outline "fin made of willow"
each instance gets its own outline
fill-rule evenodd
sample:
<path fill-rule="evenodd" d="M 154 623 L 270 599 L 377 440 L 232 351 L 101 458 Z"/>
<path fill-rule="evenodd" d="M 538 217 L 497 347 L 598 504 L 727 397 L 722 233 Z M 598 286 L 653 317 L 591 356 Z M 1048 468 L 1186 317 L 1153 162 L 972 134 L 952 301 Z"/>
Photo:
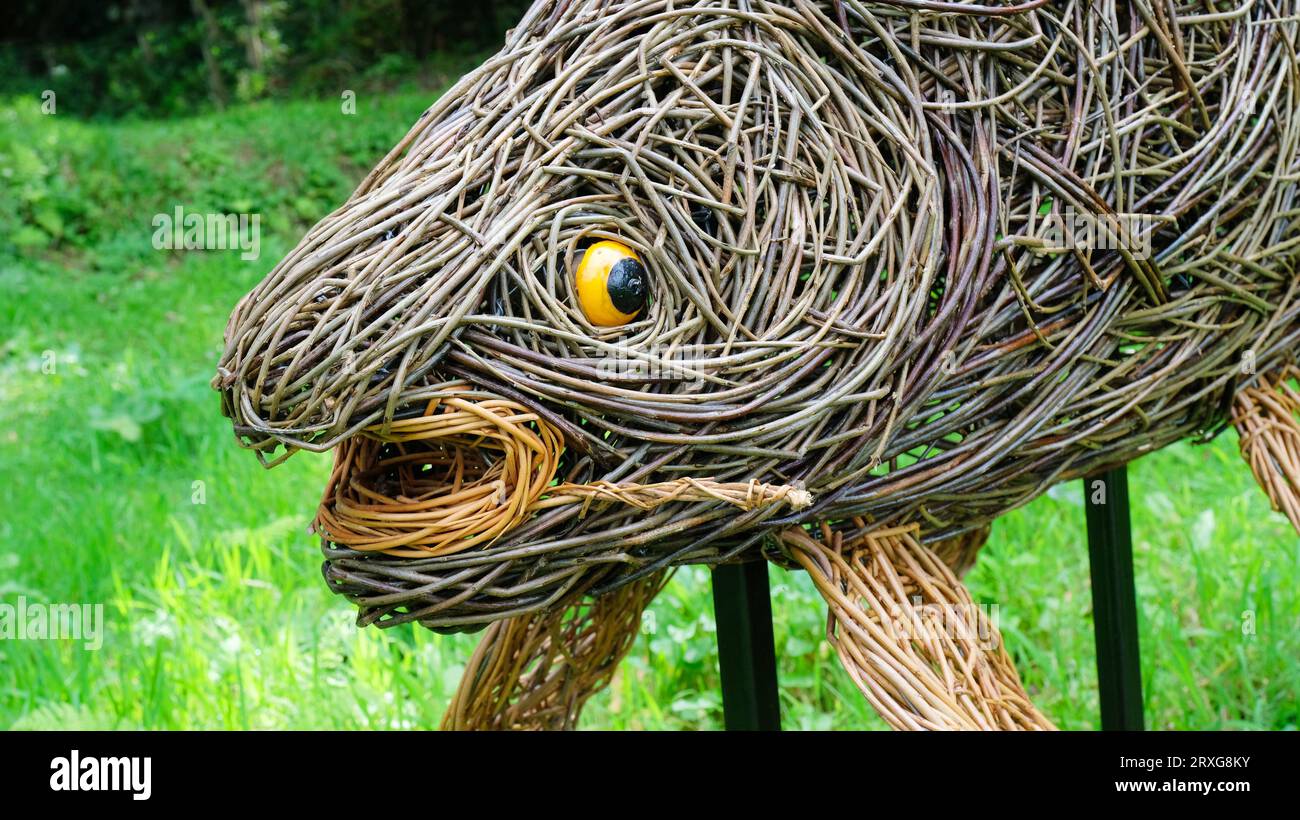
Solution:
<path fill-rule="evenodd" d="M 951 537 L 928 544 L 929 549 L 960 579 L 972 568 L 976 561 L 979 552 L 987 542 L 991 532 L 991 525 L 985 525 Z"/>
<path fill-rule="evenodd" d="M 859 533 L 852 538 L 823 524 L 820 540 L 801 528 L 787 528 L 778 535 L 787 553 L 807 571 L 829 606 L 827 636 L 848 673 L 871 704 L 893 728 L 912 730 L 1048 730 L 1056 728 L 1032 704 L 1004 647 L 997 628 L 941 558 L 918 541 L 916 526 L 870 530 L 858 519 Z"/>
<path fill-rule="evenodd" d="M 1260 485 L 1266 492 L 1275 511 L 1283 512 L 1300 535 L 1300 394 L 1290 382 L 1300 376 L 1300 369 L 1289 365 L 1273 378 L 1263 377 L 1259 384 L 1240 390 L 1235 397 L 1233 422 L 1239 435 L 1239 450 Z"/>
<path fill-rule="evenodd" d="M 472 655 L 457 691 L 442 720 L 442 730 L 565 730 L 575 728 L 585 702 L 609 684 L 616 668 L 636 640 L 643 611 L 664 586 L 671 570 L 657 572 L 596 597 L 576 594 L 569 605 L 492 622 Z"/>

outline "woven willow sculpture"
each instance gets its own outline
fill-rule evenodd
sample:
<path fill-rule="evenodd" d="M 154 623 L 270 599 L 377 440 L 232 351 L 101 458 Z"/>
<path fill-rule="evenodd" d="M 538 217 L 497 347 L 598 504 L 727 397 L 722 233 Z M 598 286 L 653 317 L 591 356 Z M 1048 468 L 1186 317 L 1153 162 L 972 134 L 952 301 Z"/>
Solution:
<path fill-rule="evenodd" d="M 640 613 L 672 567 L 764 557 L 809 571 L 830 606 L 829 637 L 864 694 L 898 728 L 1050 728 L 1025 695 L 1008 655 L 959 582 L 994 519 L 1050 488 L 1184 439 L 1206 440 L 1237 422 L 1246 457 L 1278 508 L 1300 521 L 1297 395 L 1286 383 L 1300 331 L 1300 4 L 1293 0 L 1216 3 L 1152 0 L 999 3 L 715 0 L 538 1 L 494 56 L 440 98 L 340 208 L 320 222 L 233 311 L 216 382 L 239 439 L 271 465 L 297 450 L 335 450 L 336 465 L 317 516 L 328 585 L 360 607 L 359 623 L 488 631 L 446 721 L 449 727 L 569 726 L 630 645 Z M 955 625 L 913 615 L 933 607 L 964 613 Z"/>

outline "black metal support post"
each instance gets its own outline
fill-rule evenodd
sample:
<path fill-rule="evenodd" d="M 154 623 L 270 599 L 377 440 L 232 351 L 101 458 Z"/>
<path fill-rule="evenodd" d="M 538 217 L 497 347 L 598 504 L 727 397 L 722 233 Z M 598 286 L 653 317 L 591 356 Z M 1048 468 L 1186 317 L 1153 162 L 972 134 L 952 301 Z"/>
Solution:
<path fill-rule="evenodd" d="M 1127 480 L 1126 468 L 1120 467 L 1085 479 L 1084 485 L 1102 730 L 1143 730 L 1143 706 Z"/>
<path fill-rule="evenodd" d="M 767 562 L 759 560 L 740 564 L 721 565 L 713 570 L 712 581 L 725 725 L 726 730 L 780 730 L 780 715 Z"/>

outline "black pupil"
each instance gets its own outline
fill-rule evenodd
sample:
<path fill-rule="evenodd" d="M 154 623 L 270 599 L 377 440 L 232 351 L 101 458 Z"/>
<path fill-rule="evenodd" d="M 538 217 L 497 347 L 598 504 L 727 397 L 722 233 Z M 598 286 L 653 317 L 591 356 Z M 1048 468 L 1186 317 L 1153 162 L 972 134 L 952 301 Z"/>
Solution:
<path fill-rule="evenodd" d="M 635 314 L 645 305 L 647 294 L 647 281 L 645 268 L 638 260 L 629 257 L 621 259 L 611 267 L 607 282 L 607 287 L 612 303 L 617 310 L 625 314 Z"/>

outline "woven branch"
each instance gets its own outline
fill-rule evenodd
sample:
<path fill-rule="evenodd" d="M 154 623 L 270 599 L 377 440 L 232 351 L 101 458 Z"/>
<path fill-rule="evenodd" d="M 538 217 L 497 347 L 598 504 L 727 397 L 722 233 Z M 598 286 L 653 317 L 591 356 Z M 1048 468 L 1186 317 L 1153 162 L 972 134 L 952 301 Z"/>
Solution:
<path fill-rule="evenodd" d="M 991 527 L 986 525 L 955 536 L 928 544 L 928 548 L 960 579 L 973 567 L 979 552 L 987 542 L 991 532 Z"/>
<path fill-rule="evenodd" d="M 778 536 L 793 559 L 806 569 L 829 606 L 827 636 L 854 682 L 890 725 L 899 729 L 1053 729 L 1052 724 L 1034 707 L 1023 688 L 994 623 L 939 557 L 915 539 L 916 528 L 869 529 L 858 519 L 860 535 L 847 540 L 842 532 L 823 526 L 821 542 L 799 528 L 784 529 Z"/>

